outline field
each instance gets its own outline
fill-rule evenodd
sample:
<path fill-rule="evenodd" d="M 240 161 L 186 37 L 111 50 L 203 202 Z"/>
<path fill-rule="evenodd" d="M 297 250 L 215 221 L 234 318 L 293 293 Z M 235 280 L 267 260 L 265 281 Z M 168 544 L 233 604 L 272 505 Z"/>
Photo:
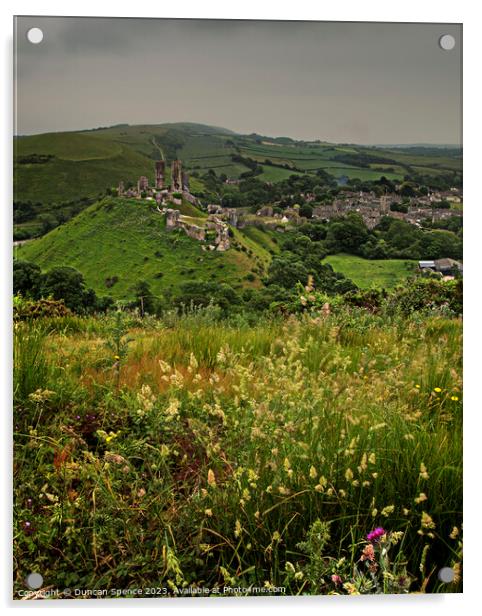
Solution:
<path fill-rule="evenodd" d="M 26 573 L 41 570 L 47 587 L 99 590 L 101 598 L 113 588 L 161 588 L 160 595 L 180 595 L 207 586 L 212 594 L 225 594 L 224 587 L 259 587 L 272 594 L 345 594 L 461 591 L 462 434 L 461 429 L 461 322 L 454 318 L 391 318 L 359 312 L 285 319 L 261 319 L 255 324 L 229 323 L 207 310 L 183 316 L 168 313 L 161 321 L 118 312 L 101 318 L 68 317 L 15 324 L 14 502 L 15 589 L 22 589 Z M 453 567 L 456 575 L 452 584 L 440 584 L 436 572 L 443 566 Z"/>
<path fill-rule="evenodd" d="M 201 173 L 213 168 L 219 176 L 222 172 L 235 179 L 249 168 L 238 162 L 233 162 L 231 158 L 235 153 L 256 160 L 264 169 L 261 180 L 278 182 L 297 170 L 310 173 L 322 168 L 336 177 L 343 175 L 365 179 L 376 179 L 383 175 L 393 179 L 401 179 L 411 167 L 419 172 L 435 175 L 452 170 L 461 171 L 461 158 L 451 152 L 445 155 L 443 150 L 426 154 L 412 154 L 408 151 L 314 143 L 309 144 L 298 142 L 283 144 L 267 141 L 260 143 L 258 136 L 241 136 L 224 129 L 186 123 L 157 125 L 121 126 L 82 132 L 56 133 L 20 137 L 15 140 L 15 199 L 21 201 L 31 200 L 44 203 L 61 202 L 81 196 L 96 196 L 103 193 L 106 188 L 117 185 L 120 179 L 135 181 L 141 173 L 153 180 L 153 160 L 164 158 L 168 162 L 177 157 L 182 159 L 187 169 Z M 371 155 L 388 158 L 395 161 L 387 164 L 374 163 L 368 168 L 352 163 L 348 164 L 337 159 L 342 155 L 351 155 L 356 162 L 356 156 Z M 29 161 L 28 156 L 50 156 L 50 159 Z M 269 160 L 275 165 L 289 165 L 293 171 L 269 164 Z"/>
<path fill-rule="evenodd" d="M 356 285 L 362 289 L 375 288 L 384 288 L 389 289 L 402 282 L 414 272 L 416 268 L 416 261 L 396 259 L 372 260 L 365 259 L 354 255 L 344 254 L 328 255 L 323 261 L 333 266 L 334 271 L 340 272 L 353 281 Z"/>

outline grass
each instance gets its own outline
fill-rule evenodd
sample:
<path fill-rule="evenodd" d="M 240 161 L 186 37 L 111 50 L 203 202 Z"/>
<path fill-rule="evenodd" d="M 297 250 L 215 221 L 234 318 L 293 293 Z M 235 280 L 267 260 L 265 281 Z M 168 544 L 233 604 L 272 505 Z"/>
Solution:
<path fill-rule="evenodd" d="M 73 160 L 74 154 L 69 154 L 69 158 L 55 158 L 45 163 L 39 164 L 15 164 L 14 175 L 14 192 L 15 200 L 24 201 L 40 202 L 46 205 L 78 199 L 80 197 L 94 197 L 104 193 L 107 188 L 117 186 L 120 180 L 136 182 L 140 175 L 146 175 L 153 180 L 153 161 L 135 151 L 123 146 L 120 151 L 116 149 L 112 154 L 101 159 L 90 156 L 81 160 Z M 43 153 L 50 150 L 50 142 L 46 140 L 48 145 L 38 153 Z"/>
<path fill-rule="evenodd" d="M 235 286 L 258 286 L 260 277 L 269 263 L 271 256 L 265 248 L 238 230 L 233 230 L 240 249 L 232 249 L 224 253 L 202 250 L 202 243 L 190 238 L 181 230 L 168 232 L 165 228 L 165 217 L 160 214 L 153 203 L 137 200 L 107 198 L 88 208 L 72 220 L 42 237 L 15 249 L 16 258 L 35 262 L 45 270 L 55 266 L 67 265 L 78 269 L 85 277 L 87 286 L 92 288 L 99 294 L 121 299 L 129 299 L 132 295 L 131 289 L 138 280 L 146 280 L 155 295 L 161 296 L 167 293 L 177 293 L 181 284 L 188 281 L 227 282 Z M 201 224 L 205 214 L 186 201 L 180 207 L 182 213 Z M 245 281 L 245 274 L 257 267 L 258 271 L 253 281 Z M 106 286 L 106 281 L 116 276 L 119 280 L 111 287 Z"/>
<path fill-rule="evenodd" d="M 394 287 L 408 277 L 414 272 L 416 265 L 416 261 L 399 259 L 369 260 L 354 255 L 344 254 L 328 255 L 323 261 L 332 266 L 334 270 L 343 274 L 352 280 L 358 286 L 363 289 L 373 288 L 384 288 L 389 289 Z"/>
<path fill-rule="evenodd" d="M 26 573 L 41 570 L 46 586 L 104 590 L 161 587 L 170 596 L 198 586 L 211 588 L 259 586 L 276 595 L 283 586 L 287 594 L 343 594 L 383 592 L 461 591 L 460 581 L 441 587 L 435 572 L 445 565 L 460 571 L 462 486 L 461 467 L 461 322 L 455 318 L 390 319 L 357 312 L 333 314 L 323 319 L 308 317 L 261 321 L 251 326 L 212 320 L 208 311 L 180 316 L 168 314 L 160 321 L 124 315 L 122 329 L 112 316 L 17 324 L 15 331 L 15 379 L 23 386 L 15 389 L 15 502 L 14 507 L 15 591 L 22 589 Z M 113 336 L 124 339 L 121 363 L 111 352 Z M 379 542 L 367 543 L 366 534 L 377 526 L 386 530 Z M 34 351 L 44 367 L 37 373 L 33 359 Z"/>
<path fill-rule="evenodd" d="M 100 160 L 121 154 L 121 146 L 113 142 L 98 139 L 91 135 L 72 132 L 72 133 L 60 133 L 50 133 L 17 138 L 14 141 L 16 157 L 24 157 L 33 154 L 46 154 L 55 156 L 63 160 L 81 161 L 90 160 Z"/>
<path fill-rule="evenodd" d="M 312 174 L 321 168 L 337 177 L 343 175 L 364 180 L 374 180 L 383 175 L 396 180 L 401 179 L 411 165 L 418 171 L 436 175 L 451 170 L 461 171 L 461 158 L 431 152 L 426 155 L 409 153 L 401 151 L 376 149 L 375 154 L 393 159 L 396 172 L 392 173 L 348 165 L 334 159 L 341 154 L 373 153 L 373 149 L 359 146 L 345 147 L 329 144 L 306 143 L 294 142 L 289 145 L 265 141 L 262 145 L 256 142 L 254 137 L 237 135 L 224 129 L 187 123 L 178 124 L 121 126 L 97 130 L 24 136 L 14 139 L 15 158 L 14 192 L 16 201 L 39 202 L 43 204 L 42 212 L 49 211 L 53 204 L 60 204 L 83 197 L 96 197 L 122 180 L 135 182 L 141 174 L 153 179 L 153 161 L 161 156 L 170 161 L 176 156 L 183 160 L 187 170 L 197 169 L 202 174 L 212 167 L 218 175 L 225 173 L 228 177 L 237 178 L 249 168 L 230 159 L 237 151 L 262 163 L 266 159 L 303 169 Z M 295 172 L 264 164 L 264 173 L 258 178 L 265 181 L 278 182 Z M 55 156 L 45 162 L 27 163 L 21 159 L 33 154 Z M 201 191 L 205 186 L 193 177 L 191 183 L 193 190 Z"/>
<path fill-rule="evenodd" d="M 264 164 L 262 164 L 263 172 L 257 177 L 260 181 L 269 182 L 278 182 L 284 180 L 288 178 L 292 175 L 300 175 L 300 173 L 296 171 L 289 169 L 285 169 Z"/>

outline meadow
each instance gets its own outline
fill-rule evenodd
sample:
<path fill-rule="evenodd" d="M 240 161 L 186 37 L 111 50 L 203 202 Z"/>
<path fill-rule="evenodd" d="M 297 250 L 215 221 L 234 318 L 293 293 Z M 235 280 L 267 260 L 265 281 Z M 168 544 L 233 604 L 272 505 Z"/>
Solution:
<path fill-rule="evenodd" d="M 23 587 L 23 578 L 32 570 L 41 571 L 46 585 L 61 589 L 158 588 L 156 595 L 180 595 L 203 587 L 222 595 L 225 587 L 260 587 L 271 594 L 345 594 L 461 591 L 462 427 L 461 402 L 461 319 L 415 314 L 409 317 L 377 315 L 353 308 L 284 318 L 260 317 L 256 323 L 245 323 L 239 315 L 234 320 L 221 320 L 214 307 L 181 315 L 167 311 L 160 320 L 117 311 L 102 317 L 65 317 L 15 323 L 14 401 L 15 591 Z M 436 574 L 444 566 L 454 567 L 454 582 L 442 585 Z"/>
<path fill-rule="evenodd" d="M 391 289 L 406 279 L 413 274 L 417 266 L 417 262 L 412 260 L 396 259 L 370 260 L 354 255 L 341 253 L 334 255 L 330 255 L 325 258 L 323 262 L 332 266 L 335 271 L 343 274 L 354 282 L 360 289 L 379 288 Z"/>

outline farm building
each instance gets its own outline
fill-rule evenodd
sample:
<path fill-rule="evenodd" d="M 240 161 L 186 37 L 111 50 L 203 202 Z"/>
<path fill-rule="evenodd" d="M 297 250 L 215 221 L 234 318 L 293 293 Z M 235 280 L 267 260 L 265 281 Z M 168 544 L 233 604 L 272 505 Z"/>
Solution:
<path fill-rule="evenodd" d="M 442 258 L 444 259 L 430 260 L 423 260 L 419 261 L 418 265 L 420 270 L 430 270 L 438 272 L 445 276 L 452 276 L 456 274 L 461 274 L 463 271 L 463 267 L 462 263 L 453 259 L 449 258 Z"/>

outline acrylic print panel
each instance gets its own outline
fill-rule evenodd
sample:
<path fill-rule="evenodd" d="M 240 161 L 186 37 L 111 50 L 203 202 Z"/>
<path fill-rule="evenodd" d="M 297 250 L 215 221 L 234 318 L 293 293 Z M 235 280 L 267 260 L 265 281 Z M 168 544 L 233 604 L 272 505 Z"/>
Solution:
<path fill-rule="evenodd" d="M 461 355 L 462 263 L 461 24 L 326 23 L 48 17 L 19 17 L 15 20 L 14 259 L 14 599 L 136 597 L 441 593 L 462 591 L 462 396 Z"/>

